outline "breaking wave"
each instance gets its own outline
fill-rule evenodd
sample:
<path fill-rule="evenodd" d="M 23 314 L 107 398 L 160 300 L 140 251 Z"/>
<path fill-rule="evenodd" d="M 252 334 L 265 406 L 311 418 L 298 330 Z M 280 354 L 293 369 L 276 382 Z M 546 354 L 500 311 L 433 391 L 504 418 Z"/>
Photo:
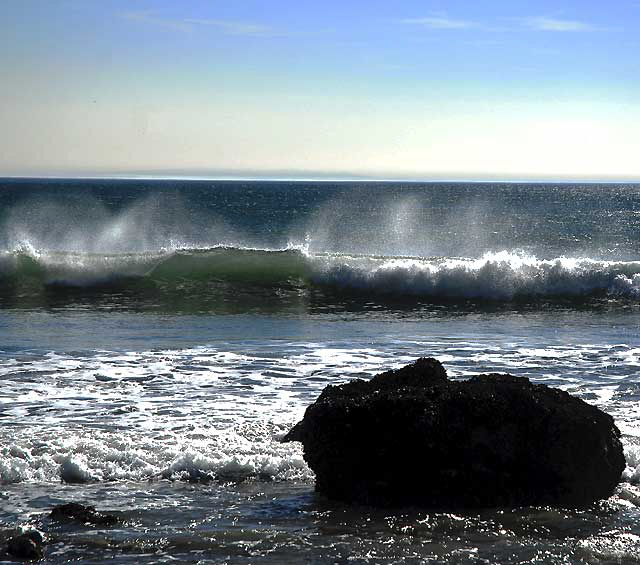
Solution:
<path fill-rule="evenodd" d="M 384 256 L 336 253 L 311 253 L 302 246 L 283 249 L 258 249 L 223 246 L 206 248 L 183 248 L 146 252 L 112 254 L 52 251 L 41 251 L 27 247 L 0 253 L 0 286 L 88 287 L 147 283 L 153 285 L 178 285 L 188 281 L 194 285 L 219 281 L 249 285 L 273 286 L 293 284 L 311 288 L 318 287 L 377 296 L 411 297 L 452 300 L 484 299 L 502 301 L 524 298 L 565 297 L 574 298 L 599 296 L 640 300 L 640 261 L 612 261 L 565 257 L 541 259 L 518 252 L 485 253 L 481 258 Z"/>
<path fill-rule="evenodd" d="M 345 288 L 368 290 L 399 295 L 411 295 L 435 298 L 509 300 L 517 298 L 554 297 L 587 297 L 598 295 L 636 299 L 640 297 L 640 261 L 620 262 L 601 261 L 584 258 L 560 258 L 545 260 L 512 252 L 486 253 L 482 258 L 441 258 L 427 259 L 411 258 L 383 259 L 365 266 L 346 262 L 330 266 L 317 274 L 316 281 Z"/>

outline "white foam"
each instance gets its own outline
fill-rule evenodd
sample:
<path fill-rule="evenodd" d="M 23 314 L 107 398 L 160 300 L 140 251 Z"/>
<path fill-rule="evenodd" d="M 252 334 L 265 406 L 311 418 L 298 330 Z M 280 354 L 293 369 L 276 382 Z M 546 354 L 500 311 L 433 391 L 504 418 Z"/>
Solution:
<path fill-rule="evenodd" d="M 428 336 L 404 340 L 382 336 L 380 342 L 347 346 L 344 342 L 308 343 L 303 342 L 279 343 L 276 356 L 271 341 L 190 348 L 123 352 L 98 351 L 72 354 L 26 352 L 1 356 L 0 370 L 4 390 L 0 398 L 4 416 L 0 436 L 0 482 L 45 481 L 143 480 L 160 477 L 183 478 L 212 477 L 270 477 L 278 480 L 309 479 L 313 476 L 303 461 L 299 444 L 282 444 L 277 440 L 296 422 L 325 386 L 372 374 L 413 361 L 417 352 L 443 359 L 451 377 L 463 377 L 482 372 L 512 372 L 570 391 L 611 413 L 624 434 L 640 437 L 640 408 L 626 371 L 610 371 L 611 366 L 638 359 L 638 348 L 630 345 L 574 344 L 542 344 L 525 347 L 519 342 L 453 340 Z M 637 447 L 627 438 L 628 480 L 638 481 Z"/>
<path fill-rule="evenodd" d="M 633 484 L 640 485 L 640 442 L 638 442 L 637 438 L 627 438 L 624 445 L 626 462 L 626 467 L 623 473 L 623 479 Z"/>
<path fill-rule="evenodd" d="M 112 432 L 77 428 L 73 430 L 59 430 L 43 434 L 35 430 L 27 431 L 22 438 L 14 438 L 13 443 L 0 449 L 0 483 L 57 481 L 80 482 L 122 480 L 142 480 L 164 478 L 180 479 L 189 478 L 220 478 L 243 479 L 255 477 L 278 480 L 309 479 L 313 476 L 303 460 L 300 446 L 296 444 L 282 444 L 277 440 L 286 430 L 278 428 L 267 433 L 262 429 L 262 436 L 248 441 L 241 431 L 220 432 L 214 428 L 200 430 L 197 434 L 173 429 L 162 435 L 150 433 L 126 431 Z"/>
<path fill-rule="evenodd" d="M 598 261 L 586 258 L 574 258 L 562 257 L 551 260 L 542 260 L 520 253 L 503 251 L 496 253 L 487 253 L 479 259 L 463 258 L 437 258 L 433 259 L 399 258 L 326 257 L 316 263 L 316 271 L 312 278 L 317 283 L 391 294 L 404 294 L 446 298 L 483 298 L 499 300 L 507 300 L 519 296 L 583 296 L 598 292 L 607 292 L 612 295 L 637 298 L 640 287 L 640 261 L 624 262 Z"/>
<path fill-rule="evenodd" d="M 590 536 L 586 539 L 579 539 L 576 543 L 576 552 L 580 562 L 622 563 L 637 563 L 637 557 L 640 553 L 640 536 L 633 533 L 627 532 L 620 530 L 614 529 Z"/>
<path fill-rule="evenodd" d="M 611 293 L 634 298 L 640 298 L 640 273 L 635 273 L 630 276 L 626 276 L 623 274 L 617 275 L 614 279 L 611 289 Z"/>
<path fill-rule="evenodd" d="M 87 461 L 83 454 L 75 457 L 70 456 L 63 457 L 60 463 L 59 474 L 61 479 L 66 482 L 73 483 L 79 483 L 91 481 L 91 480 L 96 478 L 91 472 Z"/>

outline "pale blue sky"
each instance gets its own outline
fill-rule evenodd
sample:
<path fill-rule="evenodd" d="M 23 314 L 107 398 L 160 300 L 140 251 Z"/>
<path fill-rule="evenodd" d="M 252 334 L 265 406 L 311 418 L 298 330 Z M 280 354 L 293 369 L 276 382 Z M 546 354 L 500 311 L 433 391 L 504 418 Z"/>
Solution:
<path fill-rule="evenodd" d="M 640 1 L 490 2 L 421 0 L 401 2 L 354 1 L 206 2 L 59 0 L 4 0 L 0 5 L 0 174 L 180 174 L 272 176 L 360 175 L 384 178 L 640 178 Z"/>

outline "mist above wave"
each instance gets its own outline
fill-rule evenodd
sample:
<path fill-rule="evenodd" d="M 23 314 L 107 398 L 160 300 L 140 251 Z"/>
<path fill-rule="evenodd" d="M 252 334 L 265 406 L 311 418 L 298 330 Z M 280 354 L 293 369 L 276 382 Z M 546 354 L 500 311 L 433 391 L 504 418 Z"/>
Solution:
<path fill-rule="evenodd" d="M 465 191 L 440 197 L 439 189 L 414 191 L 397 187 L 355 187 L 327 194 L 324 198 L 297 187 L 276 190 L 268 187 L 247 187 L 244 191 L 212 188 L 204 193 L 186 185 L 171 192 L 153 191 L 145 195 L 124 191 L 102 193 L 97 189 L 80 193 L 61 187 L 36 197 L 32 194 L 5 207 L 0 216 L 0 249 L 13 250 L 28 248 L 37 250 L 91 253 L 133 253 L 221 246 L 267 249 L 284 249 L 289 242 L 305 245 L 311 253 L 351 253 L 394 256 L 455 256 L 480 257 L 488 251 L 520 249 L 538 257 L 551 258 L 563 255 L 628 259 L 627 243 L 621 240 L 619 250 L 598 245 L 596 227 L 559 218 L 555 209 L 533 213 L 523 212 L 512 202 L 483 193 L 469 194 Z"/>
<path fill-rule="evenodd" d="M 177 249 L 182 247 L 193 248 L 242 242 L 243 238 L 219 215 L 211 211 L 204 212 L 188 205 L 180 195 L 166 195 L 160 194 L 133 201 L 124 207 L 112 208 L 108 202 L 85 196 L 81 198 L 61 197 L 42 200 L 26 200 L 10 209 L 5 215 L 0 231 L 0 242 L 5 250 L 34 250 L 40 252 L 54 251 L 93 254 L 149 253 Z"/>
<path fill-rule="evenodd" d="M 429 300 L 511 300 L 516 298 L 609 296 L 636 299 L 640 298 L 640 261 L 605 260 L 600 252 L 550 256 L 550 248 L 541 246 L 541 254 L 517 247 L 518 232 L 513 231 L 514 243 L 498 251 L 490 245 L 515 229 L 513 223 L 498 222 L 490 205 L 476 198 L 450 206 L 439 201 L 429 209 L 417 194 L 384 194 L 377 200 L 367 199 L 365 190 L 353 190 L 325 201 L 306 211 L 301 221 L 286 224 L 291 212 L 285 198 L 282 210 L 271 207 L 268 222 L 259 210 L 233 208 L 237 203 L 232 197 L 219 212 L 188 198 L 188 193 L 153 193 L 139 200 L 125 194 L 115 203 L 106 198 L 76 197 L 60 192 L 43 200 L 27 199 L 5 211 L 0 226 L 0 285 L 38 286 L 89 287 L 114 283 L 126 286 L 131 279 L 170 289 L 188 283 L 191 292 L 211 291 L 211 284 L 221 280 L 232 284 L 278 286 L 292 284 L 304 289 L 327 288 L 337 292 L 362 293 L 376 297 L 405 296 Z"/>

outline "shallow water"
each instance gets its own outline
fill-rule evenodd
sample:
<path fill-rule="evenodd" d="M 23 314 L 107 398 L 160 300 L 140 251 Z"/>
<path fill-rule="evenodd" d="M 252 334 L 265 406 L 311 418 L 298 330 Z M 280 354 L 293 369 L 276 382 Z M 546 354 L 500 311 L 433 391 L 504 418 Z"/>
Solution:
<path fill-rule="evenodd" d="M 152 483 L 102 483 L 82 486 L 34 485 L 28 495 L 14 484 L 4 488 L 1 497 L 4 509 L 0 518 L 19 516 L 21 525 L 46 531 L 47 562 L 100 561 L 111 558 L 119 562 L 254 563 L 420 563 L 425 561 L 439 563 L 639 563 L 640 538 L 637 534 L 639 489 L 628 486 L 609 501 L 586 511 L 549 508 L 522 508 L 473 512 L 464 511 L 380 510 L 363 507 L 351 507 L 329 502 L 315 495 L 311 485 L 297 482 L 264 482 L 199 484 L 156 482 Z M 123 523 L 110 529 L 56 522 L 46 515 L 52 505 L 70 500 L 96 504 L 119 517 Z M 6 527 L 0 535 L 6 537 L 15 531 Z"/>

